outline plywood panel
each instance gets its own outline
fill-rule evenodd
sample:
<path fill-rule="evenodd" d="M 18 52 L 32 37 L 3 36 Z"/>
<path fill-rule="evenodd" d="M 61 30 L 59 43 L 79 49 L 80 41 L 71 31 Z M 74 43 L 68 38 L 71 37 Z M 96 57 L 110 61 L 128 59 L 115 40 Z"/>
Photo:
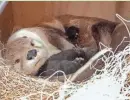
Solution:
<path fill-rule="evenodd" d="M 25 26 L 23 27 L 29 26 L 33 24 L 39 23 L 42 20 L 48 18 L 46 17 L 50 17 L 60 15 L 60 14 L 62 11 L 61 9 L 60 11 L 62 4 L 60 6 L 58 2 L 13 2 L 13 7 L 14 21 L 16 25 L 20 25 Z"/>
<path fill-rule="evenodd" d="M 122 2 L 118 2 L 117 8 L 117 12 L 125 18 L 128 19 L 130 19 L 130 1 L 126 1 Z"/>
<path fill-rule="evenodd" d="M 115 10 L 116 2 L 77 2 L 71 2 L 67 1 L 69 2 L 12 2 L 13 6 L 13 10 L 14 18 L 15 25 L 21 25 L 25 27 L 35 24 L 39 23 L 42 19 L 46 20 L 47 17 L 51 17 L 59 15 L 68 14 L 84 16 L 88 16 L 104 18 L 110 20 L 115 20 L 115 15 L 114 15 L 116 11 Z"/>
<path fill-rule="evenodd" d="M 103 18 L 110 20 L 115 20 L 115 19 L 114 15 L 116 11 L 114 10 L 116 10 L 115 7 L 116 2 L 73 2 L 69 4 L 69 8 L 67 12 L 69 14 L 79 15 L 84 16 L 96 17 Z"/>
<path fill-rule="evenodd" d="M 0 33 L 1 31 L 0 35 L 0 39 L 3 43 L 4 42 L 7 40 L 13 29 L 14 23 L 13 24 L 13 19 L 12 6 L 11 2 L 9 2 L 4 11 L 2 14 L 1 16 L 0 14 Z"/>

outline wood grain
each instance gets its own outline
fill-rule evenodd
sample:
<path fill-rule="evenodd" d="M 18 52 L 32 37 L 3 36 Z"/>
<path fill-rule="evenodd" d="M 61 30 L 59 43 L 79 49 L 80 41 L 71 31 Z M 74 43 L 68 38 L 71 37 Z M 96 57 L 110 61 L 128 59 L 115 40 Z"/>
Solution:
<path fill-rule="evenodd" d="M 0 28 L 2 32 L 2 36 L 0 35 L 1 38 L 0 39 L 3 41 L 7 40 L 7 39 L 11 33 L 12 30 L 14 26 L 19 27 L 28 27 L 39 23 L 42 21 L 46 20 L 51 17 L 67 14 L 82 16 L 98 17 L 101 18 L 107 19 L 113 21 L 114 21 L 117 19 L 115 15 L 117 13 L 121 14 L 124 17 L 128 19 L 130 19 L 130 3 L 129 1 L 121 2 L 117 2 L 113 1 L 109 2 L 104 1 L 100 2 L 96 1 L 95 2 L 85 1 L 81 2 L 81 1 L 72 2 L 74 1 L 66 1 L 62 2 L 58 1 L 54 2 L 49 1 L 31 2 L 18 2 L 14 1 L 16 2 L 10 2 L 3 13 L 0 17 Z"/>
<path fill-rule="evenodd" d="M 78 1 L 76 2 L 71 2 L 67 1 L 69 2 L 12 2 L 13 8 L 14 21 L 15 25 L 21 25 L 25 27 L 29 26 L 33 24 L 39 23 L 42 19 L 46 20 L 47 17 L 51 17 L 66 14 L 78 15 L 83 16 L 89 16 L 103 18 L 114 21 L 115 19 L 116 7 L 116 2 L 87 2 L 89 1 L 83 2 Z"/>

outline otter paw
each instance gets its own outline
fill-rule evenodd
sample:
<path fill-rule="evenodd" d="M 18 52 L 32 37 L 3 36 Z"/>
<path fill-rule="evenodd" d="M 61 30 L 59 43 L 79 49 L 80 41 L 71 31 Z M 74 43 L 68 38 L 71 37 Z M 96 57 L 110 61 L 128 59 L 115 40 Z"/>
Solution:
<path fill-rule="evenodd" d="M 79 54 L 83 51 L 83 49 L 77 46 L 77 47 L 72 48 Z"/>
<path fill-rule="evenodd" d="M 74 61 L 80 64 L 82 64 L 84 62 L 84 58 L 78 57 L 80 58 L 75 58 L 75 60 Z"/>

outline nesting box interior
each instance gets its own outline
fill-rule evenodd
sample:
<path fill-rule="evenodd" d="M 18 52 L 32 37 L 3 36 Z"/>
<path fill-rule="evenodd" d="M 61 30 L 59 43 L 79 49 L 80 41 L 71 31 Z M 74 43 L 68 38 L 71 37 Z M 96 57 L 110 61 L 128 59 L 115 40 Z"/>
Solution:
<path fill-rule="evenodd" d="M 6 41 L 12 33 L 13 30 L 18 27 L 30 27 L 40 23 L 44 21 L 48 20 L 49 17 L 53 17 L 61 15 L 69 14 L 74 15 L 81 16 L 96 17 L 106 19 L 112 21 L 119 21 L 119 19 L 115 17 L 116 12 L 126 19 L 130 19 L 130 2 L 114 2 L 116 1 L 110 2 L 91 2 L 85 1 L 87 2 L 9 2 L 0 16 L 0 39 L 4 44 Z M 53 96 L 52 95 L 44 94 L 44 92 L 47 93 L 52 94 L 57 96 L 57 92 L 60 98 L 64 96 L 65 98 L 69 98 L 73 93 L 75 90 L 77 91 L 79 87 L 83 87 L 86 86 L 83 84 L 79 85 L 72 84 L 72 82 L 70 86 L 70 81 L 66 84 L 66 81 L 64 86 L 63 84 L 57 82 L 57 84 L 52 85 L 52 83 L 51 82 L 47 82 L 43 80 L 32 78 L 22 74 L 17 73 L 13 70 L 6 70 L 10 67 L 2 64 L 0 68 L 0 73 L 4 73 L 6 74 L 1 74 L 0 78 L 2 78 L 0 84 L 1 88 L 0 89 L 0 99 L 4 97 L 4 100 L 9 100 L 13 98 L 19 98 L 24 99 L 28 98 L 30 99 L 32 96 L 33 100 L 39 100 L 36 98 L 40 98 L 45 100 L 47 97 L 48 99 Z M 100 80 L 99 85 L 96 84 L 96 86 L 92 85 L 90 85 L 94 87 L 93 92 L 91 86 L 89 92 L 84 92 L 83 96 L 81 97 L 85 98 L 86 95 L 88 99 L 90 96 L 85 94 L 92 94 L 91 97 L 95 97 L 100 94 L 105 94 L 105 96 L 109 97 L 109 96 L 109 95 L 105 93 L 108 92 L 101 89 L 110 90 L 111 92 L 111 97 L 117 97 L 115 96 L 119 94 L 115 92 L 117 89 L 117 92 L 121 93 L 120 90 L 122 90 L 122 84 L 125 80 L 124 76 L 127 72 L 126 68 L 128 69 L 129 66 L 123 67 L 122 68 L 123 72 L 125 70 L 126 72 L 124 73 L 121 72 L 117 74 L 118 82 L 115 82 L 113 79 L 116 75 L 113 76 L 110 74 L 113 73 L 117 73 L 118 69 L 120 66 L 118 65 L 122 65 L 126 66 L 123 64 L 126 63 L 122 58 L 127 59 L 123 56 L 127 56 L 127 52 L 123 51 L 124 53 L 121 52 L 121 54 L 117 56 L 112 57 L 117 59 L 113 59 L 113 62 L 109 61 L 112 62 L 106 66 L 106 69 L 113 69 L 116 68 L 114 71 L 110 71 L 111 72 L 109 75 L 109 70 L 108 73 L 104 79 L 105 74 L 100 73 L 103 77 L 101 81 Z M 94 78 L 88 82 L 92 83 L 96 83 L 96 81 L 99 79 Z M 64 90 L 66 93 L 66 89 L 70 94 L 64 95 L 63 94 Z M 61 88 L 56 92 L 60 85 L 63 85 L 63 88 Z M 125 90 L 126 90 L 130 93 L 128 87 L 126 86 Z M 107 84 L 106 86 L 107 88 L 99 88 L 101 87 L 106 85 L 103 84 Z M 124 94 L 123 93 L 123 97 L 130 94 Z M 67 84 L 71 87 L 66 88 Z M 107 61 L 109 60 L 109 56 L 106 60 Z M 94 92 L 97 95 L 93 96 Z M 115 62 L 119 63 L 120 64 L 115 64 Z M 113 77 L 108 77 L 108 76 L 110 75 Z M 112 63 L 113 64 L 112 68 L 111 67 Z M 84 87 L 87 88 L 90 87 L 86 85 L 88 87 Z M 71 90 L 72 88 L 72 94 L 71 92 L 70 88 Z M 1 75 L 5 75 L 4 77 Z M 120 83 L 120 86 L 119 84 L 115 83 Z M 96 87 L 100 87 L 98 88 L 94 88 Z M 19 61 L 19 58 L 18 60 L 15 61 Z M 123 92 L 127 93 L 126 91 Z M 119 62 L 116 61 L 119 60 Z M 126 50 L 127 51 L 130 49 Z M 95 79 L 94 81 L 92 80 Z M 106 79 L 105 81 L 103 80 Z M 112 99 L 115 100 L 117 99 Z"/>
<path fill-rule="evenodd" d="M 129 15 L 130 15 L 129 10 L 130 12 L 130 2 L 91 2 L 86 1 L 86 2 L 48 2 L 44 2 L 40 1 L 42 2 L 9 2 L 8 4 L 1 15 L 0 16 L 0 39 L 2 42 L 6 42 L 6 41 L 12 32 L 13 28 L 16 27 L 29 27 L 36 24 L 40 23 L 40 22 L 45 20 L 49 17 L 50 17 L 67 14 L 82 16 L 86 16 L 103 18 L 108 20 L 115 21 L 116 19 L 116 18 L 115 14 L 118 13 L 122 16 L 126 18 L 126 19 L 130 19 Z"/>

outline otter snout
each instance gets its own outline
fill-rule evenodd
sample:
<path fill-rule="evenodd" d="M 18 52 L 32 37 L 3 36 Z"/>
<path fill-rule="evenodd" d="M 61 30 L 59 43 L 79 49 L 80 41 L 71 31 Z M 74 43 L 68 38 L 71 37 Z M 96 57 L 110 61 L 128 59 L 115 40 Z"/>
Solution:
<path fill-rule="evenodd" d="M 31 49 L 33 50 L 28 51 L 27 56 L 27 60 L 31 60 L 35 58 L 37 55 L 37 50 L 35 49 Z"/>

